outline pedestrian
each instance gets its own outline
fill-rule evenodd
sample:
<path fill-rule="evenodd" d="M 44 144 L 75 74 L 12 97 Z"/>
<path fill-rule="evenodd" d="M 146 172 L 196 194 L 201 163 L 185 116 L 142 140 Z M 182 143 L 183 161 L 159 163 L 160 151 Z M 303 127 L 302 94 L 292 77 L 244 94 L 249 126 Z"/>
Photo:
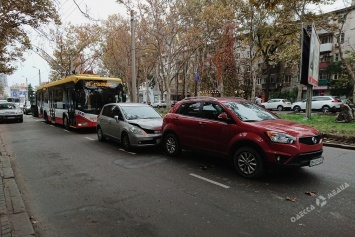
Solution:
<path fill-rule="evenodd" d="M 261 96 L 260 94 L 257 98 L 256 96 L 255 102 L 256 104 L 261 105 L 262 101 Z"/>

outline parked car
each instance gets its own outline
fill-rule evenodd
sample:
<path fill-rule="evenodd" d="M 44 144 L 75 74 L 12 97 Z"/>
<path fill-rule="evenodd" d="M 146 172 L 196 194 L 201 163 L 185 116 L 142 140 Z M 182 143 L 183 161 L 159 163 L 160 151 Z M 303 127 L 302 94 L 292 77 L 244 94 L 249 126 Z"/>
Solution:
<path fill-rule="evenodd" d="M 0 122 L 3 123 L 6 121 L 16 121 L 22 123 L 23 121 L 23 113 L 22 111 L 15 103 L 11 102 L 1 102 L 0 105 Z"/>
<path fill-rule="evenodd" d="M 280 111 L 285 110 L 291 110 L 291 102 L 289 100 L 285 99 L 271 99 L 268 101 L 260 104 L 265 108 L 271 110 L 276 110 Z"/>
<path fill-rule="evenodd" d="M 155 102 L 150 105 L 154 108 L 166 108 L 166 102 L 164 101 L 158 101 L 160 102 Z"/>
<path fill-rule="evenodd" d="M 23 113 L 27 115 L 31 113 L 32 113 L 31 106 L 32 105 L 28 102 L 24 104 L 23 109 Z"/>
<path fill-rule="evenodd" d="M 318 110 L 324 112 L 334 112 L 339 111 L 340 107 L 340 105 L 344 103 L 341 99 L 341 98 L 334 96 L 313 96 L 312 99 L 312 110 Z M 307 110 L 306 109 L 306 99 L 300 102 L 296 102 L 291 105 L 293 111 L 298 112 Z"/>
<path fill-rule="evenodd" d="M 190 97 L 178 102 L 163 118 L 163 146 L 166 153 L 171 156 L 178 156 L 182 149 L 197 150 L 231 159 L 238 173 L 246 178 L 257 178 L 263 176 L 270 166 L 291 167 L 314 166 L 323 162 L 323 146 L 321 134 L 312 127 L 287 120 L 282 120 L 276 115 L 250 101 L 232 98 L 208 98 Z"/>
<path fill-rule="evenodd" d="M 118 141 L 126 151 L 128 151 L 135 147 L 155 146 L 160 144 L 162 135 L 161 128 L 163 120 L 161 115 L 154 109 L 148 105 L 140 103 L 111 103 L 105 105 L 98 116 L 97 121 L 97 128 L 96 128 L 99 141 L 104 141 L 108 138 Z"/>

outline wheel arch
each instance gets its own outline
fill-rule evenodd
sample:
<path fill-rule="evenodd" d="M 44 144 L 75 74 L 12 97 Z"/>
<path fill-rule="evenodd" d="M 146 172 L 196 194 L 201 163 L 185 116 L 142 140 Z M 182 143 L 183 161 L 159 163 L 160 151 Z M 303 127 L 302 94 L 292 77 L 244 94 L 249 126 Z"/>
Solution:
<path fill-rule="evenodd" d="M 234 154 L 239 148 L 244 147 L 250 147 L 256 150 L 260 155 L 262 160 L 263 160 L 266 164 L 267 160 L 266 154 L 262 148 L 259 144 L 251 140 L 241 140 L 234 142 L 230 150 L 229 155 L 230 158 L 233 159 Z"/>

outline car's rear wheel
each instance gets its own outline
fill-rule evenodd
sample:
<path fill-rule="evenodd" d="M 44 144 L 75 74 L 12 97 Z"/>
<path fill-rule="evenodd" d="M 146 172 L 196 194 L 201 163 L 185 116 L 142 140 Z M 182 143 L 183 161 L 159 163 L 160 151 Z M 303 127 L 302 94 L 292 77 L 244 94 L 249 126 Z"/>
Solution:
<path fill-rule="evenodd" d="M 277 108 L 278 111 L 282 111 L 283 110 L 283 106 L 279 105 Z"/>
<path fill-rule="evenodd" d="M 129 138 L 127 133 L 123 133 L 121 137 L 121 145 L 124 150 L 129 151 L 131 150 L 131 146 Z"/>
<path fill-rule="evenodd" d="M 170 156 L 174 157 L 178 156 L 181 152 L 181 147 L 180 143 L 178 139 L 175 134 L 169 133 L 171 134 L 167 134 L 164 139 L 164 148 L 166 153 Z"/>
<path fill-rule="evenodd" d="M 293 109 L 293 111 L 297 113 L 300 112 L 301 112 L 301 110 L 300 106 L 295 106 Z"/>
<path fill-rule="evenodd" d="M 242 147 L 237 150 L 234 154 L 233 161 L 234 166 L 239 174 L 244 177 L 248 178 L 252 178 L 254 179 L 262 177 L 265 173 L 266 167 L 259 153 L 254 149 L 250 147 Z"/>
<path fill-rule="evenodd" d="M 100 142 L 104 142 L 106 139 L 100 126 L 98 126 L 97 129 L 97 133 L 98 139 Z"/>
<path fill-rule="evenodd" d="M 325 113 L 329 112 L 330 111 L 330 107 L 326 105 L 322 107 L 322 112 Z"/>

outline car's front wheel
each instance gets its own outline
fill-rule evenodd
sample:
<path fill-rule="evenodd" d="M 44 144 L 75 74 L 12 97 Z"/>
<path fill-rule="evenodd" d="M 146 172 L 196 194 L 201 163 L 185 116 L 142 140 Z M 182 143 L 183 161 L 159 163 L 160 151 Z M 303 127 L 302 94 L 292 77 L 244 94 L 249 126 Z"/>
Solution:
<path fill-rule="evenodd" d="M 248 178 L 252 178 L 254 179 L 262 177 L 265 173 L 266 169 L 266 167 L 259 153 L 254 149 L 250 147 L 242 147 L 237 150 L 234 154 L 233 161 L 234 166 L 239 174 L 244 177 Z"/>
<path fill-rule="evenodd" d="M 166 153 L 170 156 L 174 157 L 178 156 L 181 152 L 181 150 L 182 150 L 178 139 L 175 134 L 169 133 L 171 134 L 167 134 L 164 139 L 164 148 Z"/>
<path fill-rule="evenodd" d="M 283 106 L 279 105 L 277 108 L 278 111 L 282 111 L 283 110 Z"/>
<path fill-rule="evenodd" d="M 297 113 L 300 112 L 301 112 L 301 110 L 300 106 L 294 106 L 293 109 L 293 111 Z"/>
<path fill-rule="evenodd" d="M 131 150 L 131 146 L 128 134 L 126 132 L 122 134 L 121 139 L 121 144 L 122 148 L 126 151 L 130 151 Z"/>

